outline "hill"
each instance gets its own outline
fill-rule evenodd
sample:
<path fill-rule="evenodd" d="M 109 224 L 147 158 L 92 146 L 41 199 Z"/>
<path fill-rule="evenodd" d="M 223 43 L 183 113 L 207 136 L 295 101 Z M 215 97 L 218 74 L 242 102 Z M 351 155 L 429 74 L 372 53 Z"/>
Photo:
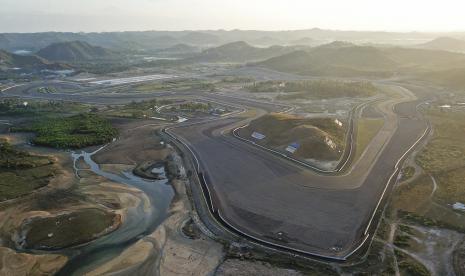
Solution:
<path fill-rule="evenodd" d="M 429 42 L 419 45 L 417 45 L 421 48 L 427 49 L 440 50 L 456 52 L 465 52 L 465 41 L 463 40 L 453 38 L 449 37 L 440 37 L 438 38 L 433 40 Z"/>
<path fill-rule="evenodd" d="M 194 32 L 194 31 L 186 34 L 180 37 L 179 40 L 183 43 L 195 45 L 211 45 L 220 43 L 220 39 L 217 35 L 201 32 Z"/>
<path fill-rule="evenodd" d="M 307 51 L 300 50 L 281 56 L 270 59 L 258 64 L 278 71 L 295 73 L 305 75 L 328 75 L 345 76 L 349 77 L 363 75 L 386 75 L 396 67 L 396 63 L 379 49 L 373 47 L 363 46 L 357 46 L 345 43 L 337 42 L 313 48 Z"/>
<path fill-rule="evenodd" d="M 242 41 L 230 43 L 217 47 L 207 49 L 192 58 L 191 61 L 202 62 L 242 62 L 257 61 L 264 60 L 287 53 L 295 49 L 294 48 L 278 46 L 274 46 L 266 48 L 262 48 L 254 47 Z"/>
<path fill-rule="evenodd" d="M 465 68 L 455 68 L 453 69 L 445 70 L 423 73 L 418 76 L 420 79 L 428 81 L 438 85 L 452 89 L 464 91 L 465 93 Z"/>
<path fill-rule="evenodd" d="M 302 37 L 304 38 L 301 38 L 291 41 L 290 42 L 291 45 L 301 45 L 314 46 L 312 45 L 318 44 L 318 42 L 311 38 L 307 37 Z"/>
<path fill-rule="evenodd" d="M 462 66 L 465 59 L 465 55 L 462 54 L 443 51 L 394 47 L 386 48 L 367 46 L 357 46 L 349 43 L 339 42 L 332 43 L 313 48 L 307 51 L 297 51 L 284 55 L 272 58 L 257 65 L 280 71 L 295 73 L 305 75 L 324 75 L 348 77 L 367 76 L 372 76 L 385 77 L 390 76 L 400 71 L 405 73 L 427 71 L 442 69 L 448 69 Z"/>
<path fill-rule="evenodd" d="M 38 56 L 34 55 L 26 56 L 13 54 L 3 50 L 0 50 L 0 69 L 15 68 L 27 69 L 32 70 L 41 70 L 45 69 L 52 70 L 58 70 L 69 69 L 70 67 L 66 65 L 52 62 Z"/>
<path fill-rule="evenodd" d="M 115 52 L 109 50 L 102 47 L 90 45 L 89 43 L 81 41 L 72 41 L 70 42 L 66 42 L 54 43 L 38 51 L 37 55 L 46 59 L 56 61 L 61 61 L 74 62 L 95 60 L 110 59 L 114 58 L 117 56 Z"/>
<path fill-rule="evenodd" d="M 259 118 L 251 122 L 247 127 L 240 130 L 238 134 L 249 139 L 254 139 L 250 137 L 254 131 L 267 136 L 263 139 L 255 142 L 284 152 L 287 146 L 293 143 L 299 144 L 298 148 L 293 154 L 294 157 L 305 159 L 316 159 L 329 161 L 338 159 L 343 151 L 345 131 L 343 127 L 339 126 L 334 119 L 322 118 L 307 119 L 287 114 L 275 114 L 271 113 Z"/>
<path fill-rule="evenodd" d="M 279 39 L 272 37 L 268 36 L 264 36 L 255 39 L 249 40 L 246 41 L 252 45 L 253 45 L 261 47 L 267 47 L 275 45 L 281 45 L 285 44 Z"/>
<path fill-rule="evenodd" d="M 276 39 L 285 44 L 291 44 L 295 41 L 306 37 L 314 39 L 319 44 L 324 41 L 342 40 L 349 41 L 362 41 L 369 43 L 404 45 L 412 45 L 412 41 L 428 41 L 438 37 L 437 33 L 405 32 L 401 33 L 381 32 L 346 31 L 326 30 L 315 28 L 314 29 L 281 31 L 237 30 L 215 30 L 193 31 L 138 31 L 86 33 L 56 32 L 30 33 L 6 33 L 0 34 L 0 48 L 10 51 L 23 50 L 36 51 L 53 43 L 68 41 L 84 41 L 90 44 L 120 51 L 134 51 L 149 52 L 153 50 L 165 48 L 181 43 L 205 47 L 235 41 L 248 41 L 252 43 L 268 38 Z M 465 33 L 441 33 L 439 36 L 465 36 Z M 300 41 L 299 45 L 308 45 L 304 41 Z"/>
<path fill-rule="evenodd" d="M 178 57 L 189 56 L 200 53 L 200 49 L 198 47 L 180 43 L 170 47 L 162 49 L 156 51 L 156 55 L 157 54 L 168 57 Z"/>

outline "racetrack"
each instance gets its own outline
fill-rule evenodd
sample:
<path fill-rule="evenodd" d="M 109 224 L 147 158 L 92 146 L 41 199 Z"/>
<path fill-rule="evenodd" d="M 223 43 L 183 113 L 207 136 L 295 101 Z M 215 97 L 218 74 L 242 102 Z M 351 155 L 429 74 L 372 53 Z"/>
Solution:
<path fill-rule="evenodd" d="M 333 176 L 321 175 L 254 146 L 240 141 L 229 135 L 221 135 L 225 130 L 242 123 L 239 118 L 231 118 L 201 124 L 189 125 L 174 128 L 169 131 L 187 144 L 196 156 L 212 197 L 214 211 L 227 223 L 238 232 L 256 239 L 297 252 L 339 260 L 345 260 L 370 234 L 370 228 L 374 214 L 391 183 L 396 180 L 399 159 L 427 132 L 428 125 L 416 111 L 416 106 L 422 101 L 408 98 L 408 102 L 386 104 L 384 110 L 389 120 L 388 128 L 381 131 L 374 139 L 381 139 L 376 143 L 370 143 L 369 147 L 360 160 L 354 164 L 347 174 Z M 247 103 L 253 107 L 255 103 Z M 397 107 L 392 111 L 393 104 Z"/>
<path fill-rule="evenodd" d="M 387 122 L 371 142 L 359 161 L 355 162 L 344 174 L 334 175 L 322 175 L 249 144 L 241 141 L 228 134 L 231 129 L 242 125 L 253 119 L 234 116 L 203 123 L 184 124 L 169 131 L 191 148 L 199 163 L 199 172 L 203 173 L 213 202 L 213 208 L 217 216 L 239 233 L 267 245 L 271 245 L 295 252 L 337 260 L 345 260 L 364 242 L 370 240 L 376 221 L 375 211 L 382 205 L 381 199 L 388 194 L 390 186 L 396 179 L 399 166 L 398 162 L 417 140 L 426 133 L 428 125 L 416 110 L 416 106 L 424 100 L 415 99 L 404 88 L 396 87 L 406 96 L 402 99 L 384 101 L 378 108 Z M 45 86 L 39 82 L 19 87 L 15 87 L 3 92 L 3 97 L 14 96 L 25 98 L 60 100 L 105 104 L 117 104 L 163 96 L 171 96 L 172 92 L 140 93 L 100 93 L 96 91 L 81 93 L 53 93 L 49 94 L 37 93 L 36 87 Z M 208 99 L 232 104 L 250 109 L 255 109 L 259 115 L 268 112 L 285 111 L 285 106 L 214 94 L 194 92 L 183 93 L 183 96 L 204 97 Z"/>

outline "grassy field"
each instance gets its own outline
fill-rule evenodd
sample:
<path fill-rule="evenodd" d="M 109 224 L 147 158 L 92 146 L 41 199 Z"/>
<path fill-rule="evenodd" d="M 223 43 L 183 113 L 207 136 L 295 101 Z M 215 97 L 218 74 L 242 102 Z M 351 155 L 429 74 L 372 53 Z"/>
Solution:
<path fill-rule="evenodd" d="M 462 182 L 465 178 L 465 138 L 465 111 L 444 112 L 434 108 L 431 108 L 425 111 L 433 126 L 433 136 L 424 149 L 422 149 L 416 157 L 417 162 L 425 172 L 410 183 L 402 185 L 397 189 L 392 200 L 392 208 L 402 220 L 409 223 L 447 228 L 465 233 L 465 213 L 452 208 L 453 204 L 457 202 L 465 203 L 465 186 Z M 435 187 L 433 179 L 434 179 L 438 187 Z"/>
<path fill-rule="evenodd" d="M 88 111 L 89 105 L 82 104 L 78 103 L 68 102 L 55 101 L 35 100 L 31 100 L 25 101 L 20 99 L 14 98 L 9 99 L 4 99 L 0 100 L 0 116 L 28 116 L 55 117 L 62 116 L 65 114 L 69 114 Z"/>
<path fill-rule="evenodd" d="M 409 276 L 429 276 L 430 274 L 428 270 L 421 264 L 417 262 L 411 257 L 404 253 L 399 250 L 395 250 L 395 253 L 400 271 L 401 276 L 402 275 Z"/>
<path fill-rule="evenodd" d="M 282 100 L 303 99 L 318 98 L 316 99 L 325 98 L 358 97 L 367 97 L 375 95 L 377 92 L 377 88 L 368 82 L 348 82 L 328 80 L 307 80 L 303 81 L 275 81 L 255 82 L 251 85 L 246 86 L 243 88 L 247 91 L 255 93 L 268 92 L 281 92 L 286 93 L 277 97 Z"/>
<path fill-rule="evenodd" d="M 110 226 L 114 225 L 115 221 L 119 219 L 117 215 L 98 209 L 84 209 L 68 214 L 61 215 L 54 217 L 50 217 L 35 219 L 25 226 L 28 230 L 26 236 L 26 247 L 32 249 L 58 249 L 80 244 L 91 241 L 107 231 Z"/>
<path fill-rule="evenodd" d="M 169 90 L 172 91 L 197 90 L 210 91 L 215 91 L 215 86 L 214 82 L 196 79 L 180 79 L 176 80 L 173 80 L 158 82 L 142 84 L 135 87 L 136 91 L 144 92 L 159 91 Z"/>
<path fill-rule="evenodd" d="M 55 93 L 57 92 L 55 88 L 53 87 L 39 87 L 37 90 L 38 93 L 44 93 L 46 94 Z"/>
<path fill-rule="evenodd" d="M 117 136 L 118 133 L 116 129 L 112 127 L 109 121 L 104 118 L 94 114 L 80 114 L 74 116 L 50 119 L 46 120 L 42 118 L 35 122 L 25 126 L 12 128 L 12 131 L 21 132 L 35 132 L 37 136 L 33 139 L 33 143 L 37 145 L 46 146 L 57 148 L 80 148 L 107 143 Z"/>
<path fill-rule="evenodd" d="M 372 139 L 378 132 L 384 124 L 384 119 L 374 119 L 360 118 L 357 123 L 356 143 L 356 147 L 355 156 L 354 160 L 358 160 Z"/>
<path fill-rule="evenodd" d="M 164 117 L 156 112 L 156 108 L 165 105 L 175 102 L 171 100 L 163 100 L 151 99 L 153 100 L 148 100 L 136 102 L 135 101 L 122 106 L 109 106 L 106 110 L 102 112 L 103 115 L 112 117 L 129 118 L 138 119 L 150 117 L 154 116 L 157 117 Z"/>
<path fill-rule="evenodd" d="M 452 204 L 458 201 L 465 203 L 465 185 L 463 185 L 463 179 L 465 179 L 465 172 L 463 169 L 465 165 L 465 111 L 449 112 L 444 112 L 437 109 L 432 109 L 427 111 L 427 115 L 433 125 L 434 131 L 433 137 L 426 147 L 417 157 L 417 161 L 422 168 L 427 172 L 435 176 L 438 183 L 438 190 L 435 195 L 436 199 L 444 203 Z"/>
<path fill-rule="evenodd" d="M 402 168 L 401 175 L 401 177 L 400 182 L 405 181 L 413 177 L 415 173 L 415 168 L 411 166 L 407 166 L 407 167 Z"/>
<path fill-rule="evenodd" d="M 32 155 L 26 152 L 15 149 L 6 141 L 2 140 L 0 143 L 0 201 L 2 201 L 28 194 L 36 189 L 47 185 L 50 178 L 55 174 L 55 168 L 53 165 L 53 160 L 46 156 L 40 156 Z"/>

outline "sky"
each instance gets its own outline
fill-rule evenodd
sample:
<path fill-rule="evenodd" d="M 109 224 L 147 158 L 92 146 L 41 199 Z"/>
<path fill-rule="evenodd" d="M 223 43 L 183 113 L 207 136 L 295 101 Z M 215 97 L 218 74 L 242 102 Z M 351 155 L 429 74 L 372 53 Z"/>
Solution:
<path fill-rule="evenodd" d="M 90 32 L 116 31 L 159 30 L 200 30 L 233 29 L 276 30 L 307 29 L 316 27 L 326 29 L 351 30 L 416 31 L 465 31 L 465 0 L 388 0 L 259 0 L 0 0 L 0 32 L 30 32 L 53 31 Z"/>

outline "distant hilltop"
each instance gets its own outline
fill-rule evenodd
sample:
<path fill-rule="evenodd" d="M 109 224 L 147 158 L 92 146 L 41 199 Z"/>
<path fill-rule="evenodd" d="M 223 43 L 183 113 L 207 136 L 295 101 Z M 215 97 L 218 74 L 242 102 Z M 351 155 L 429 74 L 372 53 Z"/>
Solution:
<path fill-rule="evenodd" d="M 72 41 L 70 42 L 64 42 L 54 43 L 38 51 L 37 54 L 39 56 L 52 61 L 57 61 L 74 62 L 95 60 L 104 59 L 109 59 L 115 57 L 116 52 L 109 50 L 99 46 L 94 46 L 86 42 L 80 41 Z"/>
<path fill-rule="evenodd" d="M 359 44 L 369 43 L 405 45 L 416 45 L 425 43 L 439 37 L 454 37 L 460 39 L 465 39 L 465 33 L 428 33 L 412 32 L 404 33 L 373 31 L 350 31 L 328 30 L 315 28 L 303 30 L 281 31 L 238 30 L 168 31 L 143 31 L 88 33 L 56 32 L 30 33 L 0 33 L 0 48 L 10 51 L 25 50 L 35 52 L 50 45 L 55 43 L 79 41 L 88 43 L 92 45 L 118 51 L 150 51 L 169 48 L 178 44 L 184 44 L 203 48 L 214 47 L 237 41 L 243 41 L 254 46 L 265 47 L 276 45 L 286 46 L 291 45 L 304 45 L 313 46 L 328 43 L 336 40 L 347 41 Z"/>

